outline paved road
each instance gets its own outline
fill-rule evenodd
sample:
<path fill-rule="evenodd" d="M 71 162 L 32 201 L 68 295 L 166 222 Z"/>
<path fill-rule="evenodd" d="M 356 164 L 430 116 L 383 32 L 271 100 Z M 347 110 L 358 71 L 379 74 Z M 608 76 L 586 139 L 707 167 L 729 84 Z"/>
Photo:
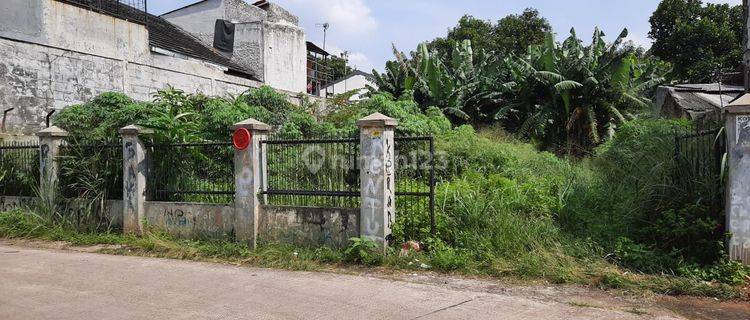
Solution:
<path fill-rule="evenodd" d="M 654 315 L 644 315 L 603 308 L 592 308 L 534 298 L 446 288 L 440 286 L 382 279 L 375 277 L 306 272 L 294 272 L 172 260 L 26 248 L 0 243 L 0 320 L 27 319 L 378 319 L 653 319 Z"/>

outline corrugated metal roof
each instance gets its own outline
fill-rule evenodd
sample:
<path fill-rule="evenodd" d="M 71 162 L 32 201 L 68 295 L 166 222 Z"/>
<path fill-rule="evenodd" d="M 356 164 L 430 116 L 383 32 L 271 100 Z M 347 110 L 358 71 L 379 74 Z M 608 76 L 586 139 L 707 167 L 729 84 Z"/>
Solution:
<path fill-rule="evenodd" d="M 306 41 L 306 47 L 308 52 L 312 52 L 320 54 L 325 56 L 329 56 L 330 54 L 326 51 L 318 46 L 312 42 L 308 41 Z"/>
<path fill-rule="evenodd" d="M 680 108 L 691 114 L 713 111 L 719 108 L 723 108 L 741 94 L 744 93 L 744 88 L 739 86 L 721 85 L 716 83 L 712 84 L 685 84 L 670 86 L 663 86 L 659 90 L 668 90 L 669 94 L 677 105 Z"/>

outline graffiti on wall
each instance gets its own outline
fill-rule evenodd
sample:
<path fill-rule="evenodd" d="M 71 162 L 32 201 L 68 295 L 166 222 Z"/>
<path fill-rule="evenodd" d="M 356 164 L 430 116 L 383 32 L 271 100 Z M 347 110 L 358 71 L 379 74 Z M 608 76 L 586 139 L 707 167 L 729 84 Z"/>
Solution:
<path fill-rule="evenodd" d="M 366 129 L 363 150 L 370 152 L 363 157 L 363 188 L 362 218 L 364 229 L 364 235 L 376 241 L 383 242 L 392 240 L 391 229 L 395 217 L 393 193 L 395 181 L 393 181 L 394 169 L 393 157 L 394 149 L 392 142 L 380 129 Z"/>
<path fill-rule="evenodd" d="M 14 210 L 19 209 L 24 210 L 22 209 L 27 209 L 33 207 L 36 203 L 36 198 L 30 197 L 10 197 L 0 196 L 0 212 L 5 212 Z"/>
<path fill-rule="evenodd" d="M 205 235 L 222 237 L 225 233 L 224 222 L 224 218 L 221 207 L 208 208 L 200 205 L 182 205 L 168 204 L 166 205 L 160 205 L 155 208 L 159 212 L 156 221 L 163 223 L 163 227 L 168 231 L 172 231 L 180 235 L 187 236 Z"/>

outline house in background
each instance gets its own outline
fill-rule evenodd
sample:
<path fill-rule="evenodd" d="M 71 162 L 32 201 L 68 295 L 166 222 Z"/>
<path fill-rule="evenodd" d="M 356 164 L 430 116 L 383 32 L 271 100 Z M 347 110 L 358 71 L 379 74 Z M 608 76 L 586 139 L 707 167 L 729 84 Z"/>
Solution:
<path fill-rule="evenodd" d="M 275 4 L 265 1 L 248 4 L 241 0 L 207 0 L 170 12 L 161 17 L 146 13 L 146 0 L 1 0 L 0 5 L 0 111 L 7 115 L 5 133 L 30 135 L 45 126 L 45 117 L 50 111 L 85 102 L 102 93 L 112 91 L 121 92 L 137 100 L 150 100 L 155 92 L 170 86 L 192 93 L 198 92 L 218 96 L 233 95 L 266 84 L 289 94 L 291 102 L 298 103 L 296 96 L 306 91 L 307 83 L 306 60 L 307 54 L 305 36 L 295 16 Z M 215 42 L 216 30 L 221 30 L 219 42 Z"/>
<path fill-rule="evenodd" d="M 661 86 L 657 89 L 655 103 L 657 109 L 661 115 L 670 118 L 682 118 L 691 120 L 700 125 L 711 125 L 720 119 L 722 109 L 731 102 L 745 92 L 742 86 L 714 83 L 712 84 L 681 84 L 677 85 Z"/>
<path fill-rule="evenodd" d="M 362 99 L 367 90 L 367 85 L 377 90 L 378 88 L 373 79 L 373 75 L 359 70 L 355 70 L 348 75 L 331 83 L 329 86 L 323 88 L 319 95 L 321 97 L 330 97 L 330 95 L 326 95 L 326 92 L 332 92 L 338 94 L 345 93 L 354 90 L 358 91 L 350 97 L 349 101 L 357 101 Z"/>
<path fill-rule="evenodd" d="M 275 88 L 295 92 L 306 92 L 306 57 L 307 53 L 305 32 L 298 25 L 298 18 L 278 5 L 265 1 L 260 1 L 250 4 L 242 0 L 203 0 L 161 15 L 167 21 L 190 33 L 228 58 L 233 62 L 251 71 L 258 79 Z M 233 30 L 233 44 L 228 48 L 216 48 L 217 33 L 222 33 L 224 26 L 217 23 L 218 21 L 226 22 Z"/>
<path fill-rule="evenodd" d="M 333 75 L 327 62 L 330 58 L 331 54 L 313 43 L 308 41 L 306 44 L 308 54 L 307 55 L 307 68 L 306 72 L 307 76 L 307 87 L 306 89 L 308 94 L 323 97 L 325 97 L 333 95 L 333 91 L 327 91 L 325 88 L 329 86 L 333 81 Z"/>

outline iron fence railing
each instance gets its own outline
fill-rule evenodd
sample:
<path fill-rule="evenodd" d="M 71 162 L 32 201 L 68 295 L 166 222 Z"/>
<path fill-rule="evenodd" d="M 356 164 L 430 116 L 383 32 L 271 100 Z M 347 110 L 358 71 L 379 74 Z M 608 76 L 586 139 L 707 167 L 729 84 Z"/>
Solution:
<path fill-rule="evenodd" d="M 723 212 L 724 200 L 724 180 L 722 176 L 725 156 L 727 151 L 726 134 L 723 129 L 715 129 L 691 134 L 675 135 L 675 170 L 673 179 L 674 185 L 689 193 L 699 195 L 704 203 L 708 204 L 715 213 Z"/>
<path fill-rule="evenodd" d="M 73 5 L 97 12 L 123 19 L 135 22 L 146 23 L 148 18 L 147 9 L 147 0 L 57 0 L 57 1 Z"/>
<path fill-rule="evenodd" d="M 9 196 L 35 196 L 38 188 L 40 172 L 39 165 L 40 161 L 39 156 L 39 143 L 36 141 L 28 141 L 26 142 L 5 142 L 0 144 L 0 195 Z"/>
<path fill-rule="evenodd" d="M 359 148 L 359 138 L 337 138 L 294 140 L 272 138 L 261 142 L 261 147 L 266 157 L 266 166 L 264 174 L 267 180 L 262 194 L 266 195 L 268 204 L 279 205 L 312 206 L 355 207 L 360 206 L 360 180 L 358 164 Z"/>
<path fill-rule="evenodd" d="M 110 200 L 123 200 L 123 167 L 122 144 L 81 145 L 77 144 L 67 144 L 60 147 L 59 162 L 60 188 L 62 195 L 66 198 L 102 198 Z"/>
<path fill-rule="evenodd" d="M 326 57 L 321 57 L 308 55 L 307 60 L 307 93 L 309 94 L 318 96 L 322 94 L 323 97 L 329 97 L 336 93 L 331 85 L 334 83 L 334 76 L 332 68 L 330 66 L 330 60 Z"/>
<path fill-rule="evenodd" d="M 231 143 L 225 142 L 214 143 L 158 144 L 147 145 L 149 170 L 148 170 L 146 190 L 148 201 L 198 202 L 211 203 L 231 203 L 234 199 L 234 150 Z"/>
<path fill-rule="evenodd" d="M 424 137 L 396 137 L 394 141 L 395 145 L 396 209 L 398 219 L 407 219 L 412 222 L 421 221 L 429 221 L 429 229 L 422 229 L 425 224 L 417 223 L 411 226 L 407 221 L 402 222 L 404 235 L 407 239 L 422 239 L 428 232 L 434 234 L 436 229 L 435 212 L 435 170 L 434 139 L 430 136 Z"/>

